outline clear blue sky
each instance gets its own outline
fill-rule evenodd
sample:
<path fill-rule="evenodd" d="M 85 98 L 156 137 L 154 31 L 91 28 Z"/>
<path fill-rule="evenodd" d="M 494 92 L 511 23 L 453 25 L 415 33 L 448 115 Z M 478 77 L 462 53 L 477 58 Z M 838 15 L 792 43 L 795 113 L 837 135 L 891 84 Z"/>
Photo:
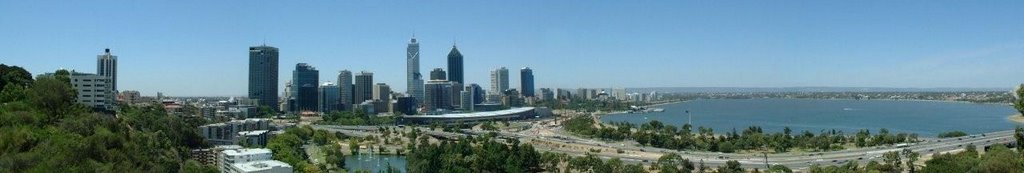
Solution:
<path fill-rule="evenodd" d="M 95 56 L 109 46 L 119 58 L 119 89 L 142 91 L 145 96 L 159 91 L 176 96 L 216 95 L 245 95 L 247 87 L 247 47 L 263 43 L 280 48 L 280 79 L 283 86 L 297 62 L 311 63 L 320 70 L 322 81 L 335 79 L 338 70 L 373 71 L 377 82 L 386 82 L 398 91 L 405 91 L 405 46 L 413 32 L 421 42 L 421 70 L 425 75 L 430 69 L 445 66 L 445 57 L 455 39 L 465 57 L 466 81 L 489 87 L 488 71 L 502 65 L 512 69 L 512 85 L 518 86 L 518 69 L 528 66 L 534 69 L 537 87 L 781 87 L 804 86 L 895 87 L 1011 87 L 1024 79 L 1024 1 L 727 1 L 653 1 L 631 2 L 606 1 L 288 1 L 0 1 L 0 63 L 24 66 L 34 74 L 65 68 L 95 73 Z"/>

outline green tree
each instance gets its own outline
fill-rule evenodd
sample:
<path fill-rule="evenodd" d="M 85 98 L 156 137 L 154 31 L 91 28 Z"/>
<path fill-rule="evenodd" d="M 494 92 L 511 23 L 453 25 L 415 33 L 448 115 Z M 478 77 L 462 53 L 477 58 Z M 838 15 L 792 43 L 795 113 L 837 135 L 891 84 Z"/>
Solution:
<path fill-rule="evenodd" d="M 882 170 L 888 172 L 892 172 L 897 173 L 902 171 L 902 163 L 901 159 L 900 152 L 896 151 L 891 151 L 883 154 L 883 160 L 884 164 Z"/>
<path fill-rule="evenodd" d="M 789 168 L 783 165 L 773 165 L 765 172 L 770 173 L 792 173 L 793 171 Z"/>
<path fill-rule="evenodd" d="M 718 172 L 721 173 L 742 173 L 744 172 L 742 168 L 741 169 L 741 165 L 738 161 L 734 160 L 730 160 L 725 163 L 727 164 L 723 166 L 718 168 Z"/>
<path fill-rule="evenodd" d="M 43 111 L 45 114 L 53 116 L 54 119 L 59 118 L 65 114 L 67 110 L 72 109 L 72 106 L 76 97 L 76 91 L 68 84 L 57 79 L 51 75 L 40 75 L 31 88 L 27 90 L 27 96 L 31 104 Z"/>
<path fill-rule="evenodd" d="M 906 166 L 907 170 L 911 173 L 915 173 L 916 171 L 916 166 L 913 164 L 919 159 L 920 155 L 920 154 L 909 149 L 903 149 L 902 152 L 904 158 L 906 158 Z"/>

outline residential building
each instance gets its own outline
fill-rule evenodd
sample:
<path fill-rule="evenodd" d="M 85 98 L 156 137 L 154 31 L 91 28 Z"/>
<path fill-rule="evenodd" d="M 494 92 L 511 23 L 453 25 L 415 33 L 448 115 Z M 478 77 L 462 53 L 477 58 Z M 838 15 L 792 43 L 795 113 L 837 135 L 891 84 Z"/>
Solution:
<path fill-rule="evenodd" d="M 250 162 L 240 163 L 231 164 L 229 173 L 292 173 L 294 168 L 290 165 L 286 163 L 280 161 L 274 160 L 263 160 L 259 161 L 254 161 Z"/>
<path fill-rule="evenodd" d="M 262 148 L 242 148 L 238 149 L 230 149 L 221 151 L 218 156 L 218 160 L 217 167 L 223 172 L 231 172 L 232 168 L 231 167 L 232 164 L 268 160 L 272 160 L 272 152 L 270 149 Z"/>
<path fill-rule="evenodd" d="M 198 131 L 200 136 L 204 137 L 210 144 L 217 145 L 233 145 L 237 144 L 238 132 L 261 130 L 270 130 L 270 119 L 261 119 L 249 118 L 251 119 L 235 120 L 221 123 L 209 124 L 200 126 Z"/>
<path fill-rule="evenodd" d="M 77 91 L 76 102 L 87 106 L 96 110 L 111 111 L 115 111 L 117 107 L 116 97 L 117 93 L 112 88 L 111 80 L 107 76 L 71 71 L 69 78 L 73 89 Z"/>

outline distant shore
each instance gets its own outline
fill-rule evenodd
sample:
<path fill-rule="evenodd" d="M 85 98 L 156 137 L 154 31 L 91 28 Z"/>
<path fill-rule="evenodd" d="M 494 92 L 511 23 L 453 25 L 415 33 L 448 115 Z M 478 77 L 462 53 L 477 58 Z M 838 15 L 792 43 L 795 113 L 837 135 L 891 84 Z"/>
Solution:
<path fill-rule="evenodd" d="M 1010 115 L 1007 119 L 1013 122 L 1018 123 L 1024 123 L 1024 116 L 1023 116 L 1020 114 L 1013 114 L 1015 115 Z"/>

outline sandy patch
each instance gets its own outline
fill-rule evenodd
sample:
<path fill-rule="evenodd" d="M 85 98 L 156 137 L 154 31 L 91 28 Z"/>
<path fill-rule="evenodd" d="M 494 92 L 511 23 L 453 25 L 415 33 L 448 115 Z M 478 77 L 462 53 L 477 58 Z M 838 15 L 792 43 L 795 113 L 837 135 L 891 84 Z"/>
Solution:
<path fill-rule="evenodd" d="M 1017 123 L 1021 123 L 1024 124 L 1024 116 L 1023 116 L 1020 114 L 1014 114 L 1016 115 L 1012 115 L 1006 118 L 1009 120 Z"/>

